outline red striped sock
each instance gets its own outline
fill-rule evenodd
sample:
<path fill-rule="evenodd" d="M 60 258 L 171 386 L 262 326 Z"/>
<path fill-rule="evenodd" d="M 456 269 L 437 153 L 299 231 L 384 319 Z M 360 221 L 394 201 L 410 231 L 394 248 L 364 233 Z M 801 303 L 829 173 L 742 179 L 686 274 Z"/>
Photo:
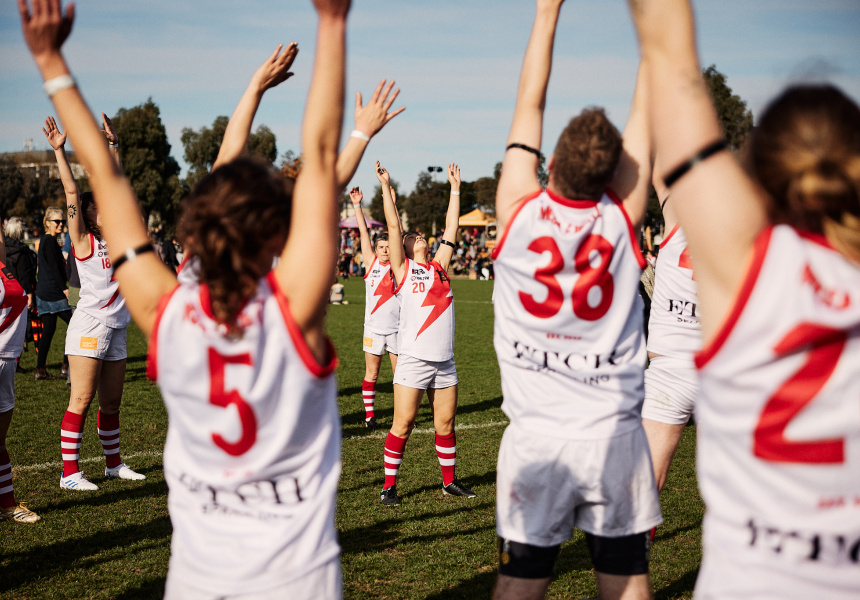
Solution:
<path fill-rule="evenodd" d="M 61 426 L 61 448 L 63 463 L 63 476 L 69 476 L 81 470 L 78 463 L 84 424 L 85 416 L 66 411 L 63 418 Z"/>
<path fill-rule="evenodd" d="M 436 433 L 435 440 L 437 457 L 439 461 L 443 478 L 443 485 L 449 485 L 455 478 L 456 452 L 456 441 L 455 434 L 453 431 L 451 434 L 443 436 Z"/>
<path fill-rule="evenodd" d="M 376 382 L 372 381 L 362 380 L 362 391 L 364 406 L 366 413 L 366 419 L 369 419 L 375 416 L 374 408 L 376 389 Z"/>
<path fill-rule="evenodd" d="M 402 460 L 403 455 L 408 438 L 400 438 L 389 432 L 385 441 L 384 454 L 384 463 L 385 479 L 383 489 L 386 489 L 396 484 L 396 479 Z"/>
<path fill-rule="evenodd" d="M 110 468 L 118 466 L 122 462 L 120 456 L 120 436 L 119 413 L 108 415 L 99 410 L 97 421 L 98 434 L 105 454 L 106 467 Z"/>
<path fill-rule="evenodd" d="M 9 455 L 6 448 L 0 448 L 0 508 L 8 508 L 16 505 L 13 490 L 11 463 Z"/>

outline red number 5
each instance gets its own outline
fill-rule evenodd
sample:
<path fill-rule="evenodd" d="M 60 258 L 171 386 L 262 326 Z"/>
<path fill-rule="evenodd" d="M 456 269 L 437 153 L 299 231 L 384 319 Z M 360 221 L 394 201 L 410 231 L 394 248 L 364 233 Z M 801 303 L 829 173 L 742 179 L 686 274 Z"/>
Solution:
<path fill-rule="evenodd" d="M 210 404 L 225 408 L 233 404 L 237 407 L 241 425 L 241 437 L 235 442 L 228 442 L 218 433 L 212 433 L 212 440 L 220 449 L 233 456 L 240 456 L 249 450 L 255 443 L 257 434 L 257 421 L 252 408 L 235 389 L 227 391 L 225 387 L 225 369 L 227 364 L 252 365 L 251 357 L 249 353 L 227 356 L 219 354 L 215 349 L 209 347 L 210 391 Z"/>

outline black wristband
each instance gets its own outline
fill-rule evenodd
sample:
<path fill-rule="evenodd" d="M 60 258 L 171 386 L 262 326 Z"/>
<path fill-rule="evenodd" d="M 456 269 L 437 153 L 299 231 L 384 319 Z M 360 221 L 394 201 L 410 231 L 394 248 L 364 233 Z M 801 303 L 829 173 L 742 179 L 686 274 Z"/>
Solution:
<path fill-rule="evenodd" d="M 513 143 L 507 146 L 506 151 L 516 148 L 517 149 L 521 149 L 533 154 L 540 160 L 542 156 L 540 150 L 533 148 L 523 144 Z"/>
<path fill-rule="evenodd" d="M 449 241 L 443 239 L 439 239 L 439 243 L 442 244 L 447 245 L 454 249 L 456 249 L 456 245 L 453 243 Z"/>
<path fill-rule="evenodd" d="M 118 257 L 112 264 L 114 272 L 127 261 L 136 259 L 138 255 L 155 251 L 153 246 L 150 242 L 133 249 L 131 248 L 127 249 L 124 254 Z"/>
<path fill-rule="evenodd" d="M 689 159 L 674 169 L 664 177 L 664 182 L 667 187 L 670 187 L 691 170 L 694 166 L 721 151 L 728 149 L 728 145 L 726 141 L 721 139 L 708 145 L 694 155 Z"/>

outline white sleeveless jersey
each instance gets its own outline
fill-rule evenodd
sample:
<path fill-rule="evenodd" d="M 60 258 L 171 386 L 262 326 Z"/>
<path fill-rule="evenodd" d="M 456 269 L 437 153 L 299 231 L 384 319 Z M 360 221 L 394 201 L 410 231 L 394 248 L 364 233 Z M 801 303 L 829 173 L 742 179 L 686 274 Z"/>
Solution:
<path fill-rule="evenodd" d="M 365 327 L 375 333 L 382 335 L 397 333 L 400 315 L 400 306 L 394 292 L 396 286 L 390 263 L 382 266 L 375 257 L 370 268 L 364 276 L 366 290 Z"/>
<path fill-rule="evenodd" d="M 13 277 L 7 267 L 0 262 L 0 358 L 12 359 L 20 356 L 23 350 L 27 318 L 27 296 L 19 282 Z"/>
<path fill-rule="evenodd" d="M 647 342 L 647 350 L 663 356 L 692 360 L 693 356 L 701 347 L 701 323 L 698 305 L 697 285 L 694 279 L 693 265 L 687 247 L 687 241 L 682 229 L 676 225 L 661 244 L 656 266 L 654 287 L 649 322 L 649 336 Z"/>
<path fill-rule="evenodd" d="M 177 269 L 177 279 L 180 284 L 191 284 L 199 282 L 199 271 L 200 267 L 199 258 L 189 252 L 184 255 L 183 261 L 179 265 Z"/>
<path fill-rule="evenodd" d="M 164 454 L 164 474 L 169 487 L 169 507 L 173 528 L 170 574 L 217 595 L 252 593 L 287 584 L 339 556 L 334 519 L 336 494 L 340 472 L 340 421 L 336 401 L 337 387 L 333 373 L 337 360 L 329 342 L 330 362 L 322 366 L 316 362 L 291 314 L 289 303 L 270 272 L 237 318 L 244 331 L 241 338 L 225 337 L 225 328 L 213 319 L 207 286 L 195 284 L 181 285 L 162 300 L 150 343 L 148 375 L 159 384 L 168 412 L 169 424 Z"/>
<path fill-rule="evenodd" d="M 92 234 L 88 234 L 90 240 L 91 250 L 88 256 L 80 257 L 73 253 L 77 261 L 77 267 L 81 283 L 80 296 L 76 309 L 91 316 L 106 326 L 113 328 L 124 328 L 130 323 L 130 315 L 125 305 L 125 301 L 119 290 L 118 282 L 113 278 L 113 271 L 106 244 L 103 240 L 96 241 Z"/>
<path fill-rule="evenodd" d="M 645 357 L 641 299 L 638 294 L 639 279 L 645 263 L 634 236 L 631 223 L 620 202 L 609 193 L 598 200 L 567 200 L 546 190 L 525 199 L 510 220 L 494 252 L 495 284 L 495 347 L 501 369 L 504 411 L 517 425 L 535 433 L 570 439 L 610 438 L 641 426 L 639 413 L 644 396 L 643 377 Z"/>
<path fill-rule="evenodd" d="M 785 225 L 767 229 L 756 241 L 753 260 L 734 305 L 721 329 L 696 358 L 701 377 L 701 396 L 697 407 L 698 481 L 707 506 L 706 539 L 717 554 L 730 555 L 743 564 L 775 573 L 772 597 L 856 598 L 860 591 L 860 355 L 860 268 L 831 248 L 823 237 L 797 231 Z"/>
<path fill-rule="evenodd" d="M 398 352 L 426 361 L 439 362 L 450 360 L 454 354 L 454 331 L 455 323 L 452 291 L 449 278 L 438 262 L 432 261 L 427 265 L 420 264 L 407 258 L 403 280 L 394 291 L 400 302 L 400 315 L 398 333 Z"/>

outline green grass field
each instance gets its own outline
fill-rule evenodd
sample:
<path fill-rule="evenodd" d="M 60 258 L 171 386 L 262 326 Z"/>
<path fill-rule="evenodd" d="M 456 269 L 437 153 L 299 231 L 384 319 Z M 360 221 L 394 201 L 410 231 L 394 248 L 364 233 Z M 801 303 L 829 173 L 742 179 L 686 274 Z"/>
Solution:
<path fill-rule="evenodd" d="M 392 417 L 391 370 L 385 360 L 379 380 L 376 414 L 383 427 L 372 434 L 364 430 L 361 385 L 365 367 L 361 344 L 364 305 L 363 281 L 353 278 L 345 283 L 349 305 L 329 307 L 329 329 L 339 353 L 339 400 L 343 424 L 343 467 L 337 511 L 346 598 L 488 598 L 491 592 L 497 568 L 494 506 L 497 449 L 507 420 L 502 410 L 498 367 L 492 345 L 492 282 L 454 280 L 457 325 L 456 356 L 460 380 L 457 475 L 479 495 L 473 500 L 443 496 L 429 408 L 423 405 L 397 482 L 403 505 L 391 508 L 380 505 L 383 441 Z M 27 372 L 16 376 L 18 402 L 7 444 L 12 458 L 16 496 L 43 517 L 34 525 L 0 522 L 0 598 L 160 598 L 167 570 L 171 528 L 167 509 L 161 457 L 167 426 L 166 414 L 156 387 L 145 378 L 146 347 L 138 330 L 129 328 L 129 356 L 122 416 L 122 451 L 125 462 L 148 477 L 144 482 L 105 480 L 103 455 L 95 431 L 95 412 L 88 419 L 81 453 L 85 474 L 102 488 L 95 493 L 76 493 L 58 489 L 61 468 L 58 429 L 69 399 L 65 382 L 33 382 L 35 359 L 32 344 L 21 360 Z M 656 598 L 690 598 L 701 554 L 702 504 L 695 481 L 695 430 L 688 426 L 661 498 L 665 518 L 651 552 L 651 575 Z M 548 598 L 592 597 L 598 593 L 583 536 L 578 532 L 561 550 Z M 60 326 L 48 361 L 49 371 L 58 372 L 65 329 Z"/>

